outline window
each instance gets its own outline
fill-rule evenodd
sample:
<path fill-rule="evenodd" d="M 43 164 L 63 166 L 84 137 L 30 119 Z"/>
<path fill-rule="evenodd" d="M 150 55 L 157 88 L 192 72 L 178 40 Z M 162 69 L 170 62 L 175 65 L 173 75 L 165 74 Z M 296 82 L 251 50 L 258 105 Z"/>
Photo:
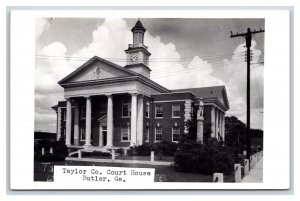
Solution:
<path fill-rule="evenodd" d="M 179 126 L 173 126 L 172 129 L 172 141 L 174 142 L 178 142 L 180 137 L 180 130 Z"/>
<path fill-rule="evenodd" d="M 107 104 L 105 103 L 101 103 L 100 106 L 100 113 L 107 113 Z"/>
<path fill-rule="evenodd" d="M 122 106 L 122 117 L 130 117 L 131 109 L 130 103 L 123 103 Z"/>
<path fill-rule="evenodd" d="M 146 104 L 146 113 L 145 114 L 146 118 L 149 118 L 150 114 L 150 105 L 148 101 Z"/>
<path fill-rule="evenodd" d="M 86 107 L 84 106 L 83 105 L 80 109 L 80 117 L 81 119 L 85 119 L 86 117 Z"/>
<path fill-rule="evenodd" d="M 122 127 L 121 130 L 121 141 L 130 141 L 130 127 L 128 126 L 126 127 Z"/>
<path fill-rule="evenodd" d="M 148 142 L 149 142 L 150 138 L 149 140 L 150 136 L 150 130 L 149 126 L 146 126 L 146 130 L 145 141 Z"/>
<path fill-rule="evenodd" d="M 172 105 L 172 117 L 180 117 L 180 105 L 178 104 L 176 105 Z"/>
<path fill-rule="evenodd" d="M 158 118 L 162 118 L 163 116 L 163 109 L 162 105 L 156 105 L 155 108 L 155 117 Z"/>
<path fill-rule="evenodd" d="M 162 139 L 162 127 L 155 127 L 155 141 L 161 141 Z"/>
<path fill-rule="evenodd" d="M 85 141 L 86 137 L 86 130 L 85 125 L 86 127 L 85 122 L 81 122 L 80 124 L 80 128 L 81 140 L 84 141 Z"/>

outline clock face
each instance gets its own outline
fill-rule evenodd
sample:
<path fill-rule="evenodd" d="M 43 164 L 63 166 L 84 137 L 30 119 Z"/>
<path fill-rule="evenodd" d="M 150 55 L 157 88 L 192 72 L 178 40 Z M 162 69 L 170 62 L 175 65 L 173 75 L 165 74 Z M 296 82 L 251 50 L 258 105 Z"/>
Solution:
<path fill-rule="evenodd" d="M 136 61 L 138 58 L 137 54 L 133 54 L 132 56 L 131 54 L 130 60 L 132 61 Z"/>

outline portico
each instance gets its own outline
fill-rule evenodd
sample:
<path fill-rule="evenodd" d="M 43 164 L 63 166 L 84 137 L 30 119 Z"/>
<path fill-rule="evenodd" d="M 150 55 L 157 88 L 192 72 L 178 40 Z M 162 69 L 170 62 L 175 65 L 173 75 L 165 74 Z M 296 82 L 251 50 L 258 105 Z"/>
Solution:
<path fill-rule="evenodd" d="M 74 97 L 65 99 L 67 103 L 66 112 L 66 146 L 81 146 L 88 148 L 92 146 L 107 147 L 111 147 L 115 146 L 114 137 L 115 136 L 122 133 L 116 133 L 121 129 L 114 129 L 114 119 L 124 118 L 121 120 L 129 122 L 129 132 L 128 140 L 119 140 L 131 146 L 142 144 L 143 140 L 143 135 L 137 135 L 143 133 L 143 124 L 144 114 L 143 109 L 144 95 L 137 93 L 131 93 L 113 94 L 111 93 L 88 96 Z M 114 113 L 114 108 L 118 109 L 114 106 L 114 102 L 119 103 L 121 98 L 128 100 L 128 96 L 130 101 L 130 109 L 131 113 L 129 117 L 122 117 L 122 114 L 118 114 Z M 80 114 L 84 108 L 85 116 L 81 116 Z M 80 122 L 83 118 L 85 122 L 84 127 Z M 103 112 L 103 108 L 106 108 L 105 112 Z M 94 136 L 98 134 L 98 138 Z M 97 109 L 97 104 L 100 109 Z M 93 115 L 91 114 L 93 109 Z M 140 124 L 136 123 L 140 121 Z M 116 141 L 120 139 L 115 139 Z"/>

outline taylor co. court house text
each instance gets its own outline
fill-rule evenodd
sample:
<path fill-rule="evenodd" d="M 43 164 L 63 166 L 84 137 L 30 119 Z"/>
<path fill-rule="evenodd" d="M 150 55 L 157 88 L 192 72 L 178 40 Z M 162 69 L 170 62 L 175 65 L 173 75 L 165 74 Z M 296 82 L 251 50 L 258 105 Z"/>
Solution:
<path fill-rule="evenodd" d="M 70 178 L 83 181 L 100 182 L 125 182 L 128 180 L 132 180 L 149 179 L 154 178 L 154 169 L 144 168 L 127 168 L 105 167 L 98 167 L 78 166 L 74 167 L 70 166 L 69 167 L 63 166 L 64 167 L 59 167 L 55 166 L 56 171 L 56 175 L 55 177 L 62 177 L 66 179 Z M 55 178 L 53 179 L 56 180 Z"/>

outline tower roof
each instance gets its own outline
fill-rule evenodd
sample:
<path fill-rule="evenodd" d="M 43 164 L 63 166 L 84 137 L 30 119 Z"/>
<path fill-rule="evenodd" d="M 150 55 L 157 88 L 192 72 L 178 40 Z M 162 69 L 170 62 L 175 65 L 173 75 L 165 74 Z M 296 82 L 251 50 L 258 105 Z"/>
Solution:
<path fill-rule="evenodd" d="M 138 18 L 138 20 L 135 25 L 131 30 L 133 32 L 135 30 L 142 30 L 144 33 L 146 30 L 143 26 L 140 20 Z"/>

